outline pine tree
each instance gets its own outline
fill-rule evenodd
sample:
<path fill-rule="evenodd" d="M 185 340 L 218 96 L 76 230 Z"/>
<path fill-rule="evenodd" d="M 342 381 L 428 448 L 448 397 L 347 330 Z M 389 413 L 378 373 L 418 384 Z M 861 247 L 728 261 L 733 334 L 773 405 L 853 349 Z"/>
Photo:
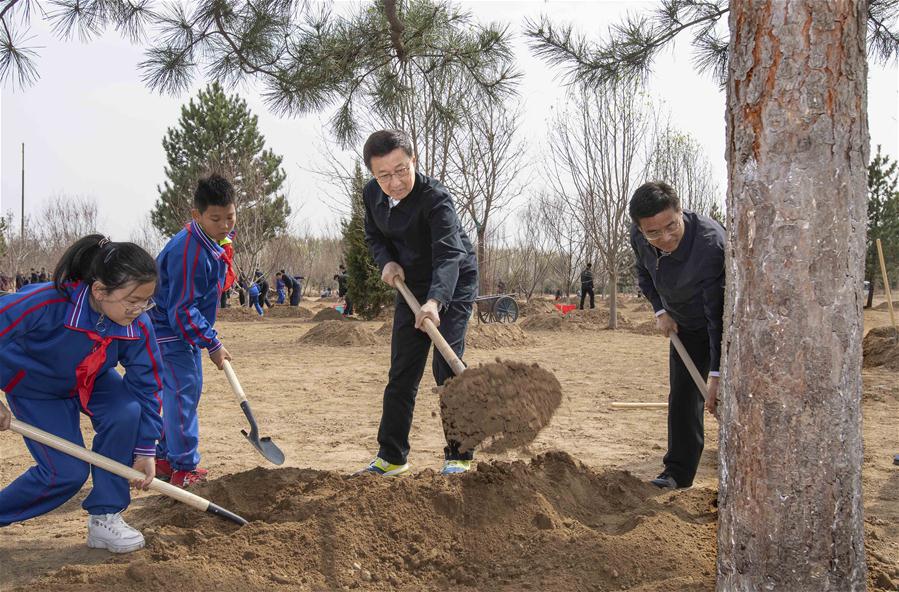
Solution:
<path fill-rule="evenodd" d="M 867 243 L 865 267 L 865 278 L 873 284 L 883 282 L 875 240 L 881 239 L 885 262 L 891 279 L 895 279 L 896 271 L 899 266 L 899 188 L 899 164 L 881 153 L 881 146 L 877 146 L 877 154 L 868 165 L 868 204 Z M 869 299 L 867 306 L 872 305 Z"/>
<path fill-rule="evenodd" d="M 364 206 L 362 200 L 362 192 L 367 180 L 362 171 L 361 167 L 357 162 L 351 187 L 351 213 L 349 219 L 344 221 L 342 225 L 346 263 L 348 276 L 348 294 L 353 304 L 354 312 L 366 319 L 371 319 L 379 313 L 382 307 L 393 301 L 395 297 L 394 291 L 381 280 L 380 270 L 375 262 L 365 241 L 364 230 Z"/>
<path fill-rule="evenodd" d="M 165 170 L 167 180 L 158 188 L 159 196 L 151 216 L 152 223 L 167 237 L 177 233 L 189 219 L 197 178 L 216 171 L 231 180 L 235 188 L 238 214 L 237 233 L 243 267 L 257 266 L 259 254 L 267 242 L 285 230 L 290 211 L 286 198 L 281 192 L 286 175 L 281 167 L 282 157 L 265 148 L 265 140 L 257 126 L 257 117 L 251 113 L 243 99 L 236 95 L 227 96 L 220 85 L 214 82 L 182 108 L 178 126 L 168 129 L 163 141 L 167 162 Z"/>

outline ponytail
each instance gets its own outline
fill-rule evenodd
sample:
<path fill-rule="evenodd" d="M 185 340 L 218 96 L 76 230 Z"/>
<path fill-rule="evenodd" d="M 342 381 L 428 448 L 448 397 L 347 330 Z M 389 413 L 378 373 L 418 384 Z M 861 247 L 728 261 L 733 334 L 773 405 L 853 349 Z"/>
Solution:
<path fill-rule="evenodd" d="M 142 284 L 156 280 L 158 275 L 155 261 L 146 251 L 136 244 L 128 242 L 113 242 L 101 234 L 93 234 L 81 238 L 68 248 L 57 264 L 54 274 L 54 287 L 61 292 L 65 292 L 64 284 L 79 281 L 90 284 L 97 280 L 104 285 L 107 291 L 113 291 L 131 282 Z"/>

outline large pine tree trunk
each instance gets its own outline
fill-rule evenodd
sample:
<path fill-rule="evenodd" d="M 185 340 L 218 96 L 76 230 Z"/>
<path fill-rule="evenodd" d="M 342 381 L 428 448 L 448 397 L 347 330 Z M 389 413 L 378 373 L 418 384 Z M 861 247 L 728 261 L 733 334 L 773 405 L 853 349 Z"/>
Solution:
<path fill-rule="evenodd" d="M 865 176 L 869 141 L 866 114 L 865 1 L 842 0 L 744 0 L 730 3 L 731 44 L 727 118 L 729 245 L 723 402 L 720 407 L 720 503 L 718 591 L 846 592 L 866 589 L 861 485 L 862 449 L 860 402 L 861 397 L 862 279 L 865 248 L 866 192 Z"/>

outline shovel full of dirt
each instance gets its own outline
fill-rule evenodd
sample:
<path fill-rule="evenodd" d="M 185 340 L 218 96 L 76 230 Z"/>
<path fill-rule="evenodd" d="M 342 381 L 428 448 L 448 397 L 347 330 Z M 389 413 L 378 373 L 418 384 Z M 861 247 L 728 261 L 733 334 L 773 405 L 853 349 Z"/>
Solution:
<path fill-rule="evenodd" d="M 548 423 L 562 400 L 561 385 L 553 374 L 537 365 L 499 360 L 470 369 L 462 362 L 430 319 L 424 319 L 423 328 L 456 376 L 440 388 L 440 403 L 442 422 L 447 439 L 459 443 L 461 453 L 479 447 L 486 452 L 499 452 L 529 444 Z M 416 316 L 420 310 L 420 303 L 401 279 L 395 277 L 394 284 Z"/>

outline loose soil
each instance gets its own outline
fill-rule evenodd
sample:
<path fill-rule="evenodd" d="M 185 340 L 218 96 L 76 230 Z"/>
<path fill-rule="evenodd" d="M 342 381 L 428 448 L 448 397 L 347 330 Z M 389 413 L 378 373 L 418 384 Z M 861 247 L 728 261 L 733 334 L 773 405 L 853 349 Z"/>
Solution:
<path fill-rule="evenodd" d="M 318 311 L 311 319 L 316 322 L 322 321 L 337 320 L 346 320 L 347 318 L 334 308 L 326 307 Z"/>
<path fill-rule="evenodd" d="M 899 370 L 899 333 L 891 326 L 873 328 L 865 336 L 863 340 L 863 366 L 869 368 L 881 366 L 893 370 Z"/>
<path fill-rule="evenodd" d="M 530 444 L 549 422 L 562 400 L 561 386 L 553 374 L 535 364 L 531 365 L 497 359 L 496 363 L 470 367 L 459 376 L 449 380 L 440 390 L 440 405 L 443 428 L 447 438 L 460 443 L 460 451 L 466 452 L 477 447 L 486 452 L 501 452 Z"/>
<path fill-rule="evenodd" d="M 469 326 L 466 336 L 466 348 L 472 348 L 488 350 L 505 349 L 530 345 L 533 340 L 516 324 L 505 324 L 501 323 L 479 324 L 474 320 Z M 391 334 L 387 332 L 388 340 Z"/>
<path fill-rule="evenodd" d="M 85 547 L 86 518 L 80 506 L 91 485 L 52 513 L 0 530 L 0 591 L 173 592 L 213 589 L 217 592 L 431 591 L 474 592 L 570 591 L 703 592 L 714 590 L 718 427 L 710 416 L 706 422 L 706 446 L 693 490 L 662 493 L 645 484 L 660 471 L 667 433 L 664 411 L 611 411 L 613 401 L 656 402 L 667 397 L 668 344 L 664 338 L 625 331 L 579 330 L 573 340 L 552 332 L 530 334 L 532 342 L 503 355 L 553 371 L 565 395 L 551 420 L 528 447 L 494 454 L 477 450 L 474 471 L 451 478 L 438 476 L 444 443 L 438 398 L 430 392 L 434 383 L 428 366 L 419 392 L 411 435 L 411 475 L 396 479 L 346 478 L 373 458 L 390 356 L 388 341 L 339 348 L 298 343 L 312 324 L 267 316 L 260 322 L 221 321 L 217 326 L 250 399 L 262 433 L 270 435 L 288 457 L 283 469 L 267 465 L 239 432 L 247 426 L 223 374 L 205 360 L 204 391 L 199 407 L 202 465 L 210 470 L 211 481 L 194 491 L 254 521 L 243 529 L 151 493 L 138 493 L 124 517 L 144 532 L 148 548 L 122 557 Z M 895 422 L 899 405 L 899 373 L 884 366 L 864 368 L 864 460 L 862 470 L 869 590 L 883 592 L 899 588 L 899 471 L 891 462 L 899 447 Z M 0 485 L 8 484 L 34 463 L 21 438 L 5 431 L 0 434 Z M 470 348 L 464 358 L 473 368 L 494 358 L 498 351 Z M 866 330 L 889 324 L 888 312 L 865 310 Z M 339 324 L 377 330 L 381 321 Z M 638 316 L 628 309 L 628 316 L 638 322 L 652 321 L 652 312 Z M 82 428 L 89 447 L 93 430 L 85 417 Z"/>
<path fill-rule="evenodd" d="M 348 323 L 336 320 L 329 320 L 314 326 L 298 341 L 303 344 L 331 346 L 339 347 L 352 346 L 374 345 L 380 341 L 371 331 L 358 323 Z"/>

